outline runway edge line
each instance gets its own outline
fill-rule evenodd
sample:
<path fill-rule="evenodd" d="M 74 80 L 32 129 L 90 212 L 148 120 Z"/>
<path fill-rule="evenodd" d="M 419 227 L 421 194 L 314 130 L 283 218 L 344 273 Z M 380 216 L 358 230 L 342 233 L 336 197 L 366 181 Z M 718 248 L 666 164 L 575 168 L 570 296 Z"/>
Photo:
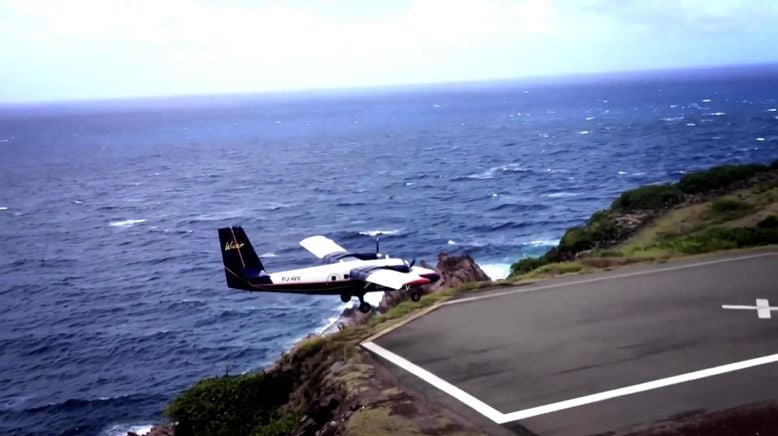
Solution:
<path fill-rule="evenodd" d="M 372 342 L 365 342 L 360 345 L 366 349 L 394 364 L 419 378 L 454 398 L 473 409 L 477 412 L 498 424 L 505 422 L 505 415 L 477 398 L 402 357 Z"/>

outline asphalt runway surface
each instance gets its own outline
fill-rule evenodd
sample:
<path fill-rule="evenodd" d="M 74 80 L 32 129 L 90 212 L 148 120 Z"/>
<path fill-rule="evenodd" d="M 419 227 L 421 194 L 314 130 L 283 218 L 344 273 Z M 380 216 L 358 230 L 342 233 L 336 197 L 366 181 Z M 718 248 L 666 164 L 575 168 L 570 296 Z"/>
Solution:
<path fill-rule="evenodd" d="M 385 362 L 407 383 L 472 419 L 482 421 L 484 430 L 547 435 L 574 435 L 610 432 L 617 434 L 640 430 L 687 416 L 717 411 L 778 398 L 778 251 L 762 251 L 640 267 L 607 273 L 569 277 L 466 299 L 440 307 L 365 344 L 367 348 L 393 363 Z"/>

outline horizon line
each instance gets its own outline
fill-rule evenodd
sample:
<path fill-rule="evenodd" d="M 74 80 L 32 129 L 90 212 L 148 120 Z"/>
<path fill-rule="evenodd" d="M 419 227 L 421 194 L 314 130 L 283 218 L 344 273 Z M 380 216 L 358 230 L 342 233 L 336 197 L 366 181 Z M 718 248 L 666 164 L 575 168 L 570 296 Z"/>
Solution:
<path fill-rule="evenodd" d="M 333 87 L 292 88 L 273 90 L 250 90 L 233 92 L 213 93 L 167 94 L 129 96 L 42 100 L 0 101 L 0 108 L 70 104 L 101 104 L 122 102 L 127 103 L 158 100 L 191 100 L 207 98 L 220 98 L 266 96 L 287 96 L 297 94 L 310 94 L 365 93 L 371 91 L 411 90 L 419 88 L 440 88 L 460 86 L 464 87 L 504 83 L 526 84 L 534 85 L 544 82 L 571 83 L 612 76 L 616 78 L 633 78 L 645 75 L 655 74 L 660 76 L 667 73 L 688 72 L 700 72 L 710 70 L 725 70 L 778 68 L 778 62 L 761 62 L 757 63 L 731 64 L 714 64 L 659 68 L 619 70 L 509 77 L 469 80 L 461 80 L 437 82 L 421 82 Z"/>

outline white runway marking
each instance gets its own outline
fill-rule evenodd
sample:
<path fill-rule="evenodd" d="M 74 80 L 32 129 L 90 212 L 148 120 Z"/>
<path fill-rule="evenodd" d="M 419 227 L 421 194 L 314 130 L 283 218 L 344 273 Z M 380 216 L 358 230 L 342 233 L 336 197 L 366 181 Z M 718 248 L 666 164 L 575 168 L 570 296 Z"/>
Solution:
<path fill-rule="evenodd" d="M 472 408 L 494 422 L 498 422 L 505 415 L 459 388 L 449 383 L 430 372 L 416 365 L 404 358 L 372 342 L 366 342 L 361 345 L 367 349 L 411 373 Z"/>
<path fill-rule="evenodd" d="M 615 398 L 736 371 L 778 362 L 778 353 L 692 372 L 562 401 L 508 413 L 502 413 L 475 397 L 419 366 L 373 342 L 382 336 L 424 315 L 444 306 L 534 291 L 602 281 L 607 280 L 645 275 L 768 256 L 776 256 L 775 251 L 725 259 L 720 259 L 651 270 L 619 274 L 603 277 L 539 286 L 533 286 L 448 301 L 428 308 L 395 325 L 391 326 L 362 342 L 361 346 L 423 380 L 461 402 L 497 424 L 502 424 Z M 767 299 L 758 299 L 755 306 L 745 306 L 723 305 L 727 309 L 745 309 L 756 310 L 760 318 L 769 317 L 772 310 L 778 310 L 778 307 L 770 307 Z"/>
<path fill-rule="evenodd" d="M 778 311 L 778 307 L 770 306 L 769 304 L 769 300 L 765 299 L 756 299 L 756 306 L 736 305 L 722 305 L 722 309 L 747 310 L 756 310 L 759 319 L 771 319 L 771 311 Z"/>
<path fill-rule="evenodd" d="M 723 374 L 767 364 L 778 362 L 778 354 L 774 354 L 715 367 L 634 385 L 590 395 L 514 412 L 503 415 L 502 423 L 525 419 L 536 416 L 606 400 L 665 387 L 691 381 Z"/>
<path fill-rule="evenodd" d="M 727 373 L 778 362 L 778 354 L 773 354 L 678 375 L 602 392 L 504 414 L 468 393 L 402 357 L 372 342 L 364 342 L 362 346 L 410 373 L 418 377 L 461 402 L 497 424 L 503 424 L 611 399 L 710 377 Z"/>

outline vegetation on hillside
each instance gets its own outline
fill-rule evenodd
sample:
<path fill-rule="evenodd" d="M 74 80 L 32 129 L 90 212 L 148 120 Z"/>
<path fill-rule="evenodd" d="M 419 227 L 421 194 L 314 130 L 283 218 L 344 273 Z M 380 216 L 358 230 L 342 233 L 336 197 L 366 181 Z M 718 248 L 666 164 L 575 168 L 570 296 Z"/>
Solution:
<path fill-rule="evenodd" d="M 723 249 L 748 247 L 775 243 L 775 230 L 770 227 L 770 217 L 760 226 L 753 227 L 759 222 L 742 223 L 743 228 L 712 227 L 750 215 L 762 215 L 763 210 L 775 204 L 772 191 L 762 195 L 776 186 L 778 178 L 778 159 L 769 166 L 759 164 L 737 165 L 724 165 L 685 175 L 676 183 L 644 186 L 622 193 L 608 209 L 595 212 L 584 225 L 570 228 L 565 232 L 558 245 L 541 256 L 522 259 L 511 266 L 511 276 L 516 277 L 549 264 L 574 260 L 582 254 L 593 251 L 599 254 L 604 248 L 613 247 L 625 241 L 647 224 L 675 208 L 703 204 L 705 210 L 695 226 L 688 222 L 683 223 L 686 227 L 670 235 L 665 234 L 651 241 L 649 250 L 643 249 L 641 253 L 628 252 L 649 257 L 653 253 L 668 253 L 695 254 Z M 753 186 L 758 192 L 743 193 L 739 195 L 755 194 L 746 199 L 724 197 L 712 199 L 725 193 L 744 189 L 748 191 Z M 622 252 L 610 250 L 606 257 L 623 256 Z"/>

